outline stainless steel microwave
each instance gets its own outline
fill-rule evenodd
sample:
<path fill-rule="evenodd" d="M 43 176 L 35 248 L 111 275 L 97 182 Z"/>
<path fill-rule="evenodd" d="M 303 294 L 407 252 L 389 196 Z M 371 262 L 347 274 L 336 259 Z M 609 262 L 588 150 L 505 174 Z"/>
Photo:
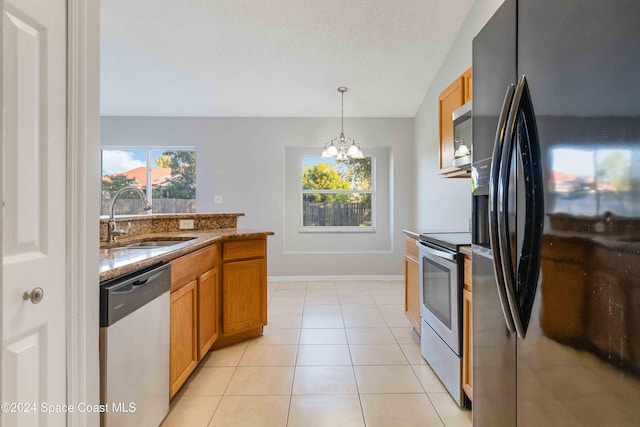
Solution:
<path fill-rule="evenodd" d="M 470 170 L 471 166 L 472 134 L 472 101 L 470 101 L 453 111 L 452 115 L 454 134 L 454 159 L 452 163 L 452 166 L 464 169 Z"/>

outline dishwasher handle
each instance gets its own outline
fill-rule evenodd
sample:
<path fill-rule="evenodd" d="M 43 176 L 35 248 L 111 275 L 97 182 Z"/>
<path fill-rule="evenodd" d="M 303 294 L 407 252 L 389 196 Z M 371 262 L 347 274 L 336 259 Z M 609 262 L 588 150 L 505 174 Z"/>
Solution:
<path fill-rule="evenodd" d="M 151 286 L 159 279 L 164 275 L 164 269 L 160 269 L 159 271 L 155 270 L 148 273 L 142 276 L 136 276 L 133 281 L 131 280 L 125 281 L 121 283 L 116 286 L 113 286 L 110 290 L 111 293 L 123 294 L 128 294 L 142 291 L 142 287 Z"/>

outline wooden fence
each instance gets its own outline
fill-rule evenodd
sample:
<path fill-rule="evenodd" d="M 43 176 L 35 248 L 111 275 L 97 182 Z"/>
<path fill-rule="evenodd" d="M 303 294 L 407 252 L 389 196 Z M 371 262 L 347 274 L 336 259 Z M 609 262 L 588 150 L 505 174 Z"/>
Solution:
<path fill-rule="evenodd" d="M 163 213 L 196 213 L 196 199 L 152 199 L 152 210 L 154 214 Z M 117 200 L 115 212 L 116 215 L 136 215 L 145 213 L 142 209 L 142 203 L 139 198 L 131 199 L 121 199 Z M 103 198 L 101 214 L 108 215 L 111 201 Z"/>
<path fill-rule="evenodd" d="M 371 210 L 371 203 L 347 202 L 348 203 L 333 202 L 305 202 L 303 204 L 303 226 L 348 226 L 355 227 L 372 225 Z"/>

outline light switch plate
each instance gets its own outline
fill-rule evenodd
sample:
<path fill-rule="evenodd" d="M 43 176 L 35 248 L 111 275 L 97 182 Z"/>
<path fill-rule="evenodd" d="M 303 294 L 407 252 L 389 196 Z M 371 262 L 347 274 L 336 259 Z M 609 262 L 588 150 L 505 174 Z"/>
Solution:
<path fill-rule="evenodd" d="M 185 219 L 179 221 L 179 228 L 182 229 L 193 229 L 194 227 L 194 220 L 192 219 Z"/>
<path fill-rule="evenodd" d="M 217 204 L 222 204 L 223 202 L 223 196 L 221 195 L 215 195 L 214 198 L 214 203 Z"/>

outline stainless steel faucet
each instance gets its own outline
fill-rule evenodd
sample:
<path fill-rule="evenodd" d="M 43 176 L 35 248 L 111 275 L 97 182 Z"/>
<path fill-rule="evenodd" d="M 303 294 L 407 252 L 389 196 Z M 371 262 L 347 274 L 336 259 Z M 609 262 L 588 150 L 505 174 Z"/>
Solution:
<path fill-rule="evenodd" d="M 149 211 L 152 207 L 145 195 L 139 188 L 131 186 L 126 186 L 117 191 L 113 198 L 109 209 L 108 238 L 109 243 L 117 243 L 117 237 L 128 233 L 131 227 L 131 223 L 128 221 L 126 229 L 116 229 L 116 223 L 114 215 L 114 207 L 116 202 L 123 193 L 130 190 L 136 192 L 141 197 L 143 205 L 143 211 Z"/>

